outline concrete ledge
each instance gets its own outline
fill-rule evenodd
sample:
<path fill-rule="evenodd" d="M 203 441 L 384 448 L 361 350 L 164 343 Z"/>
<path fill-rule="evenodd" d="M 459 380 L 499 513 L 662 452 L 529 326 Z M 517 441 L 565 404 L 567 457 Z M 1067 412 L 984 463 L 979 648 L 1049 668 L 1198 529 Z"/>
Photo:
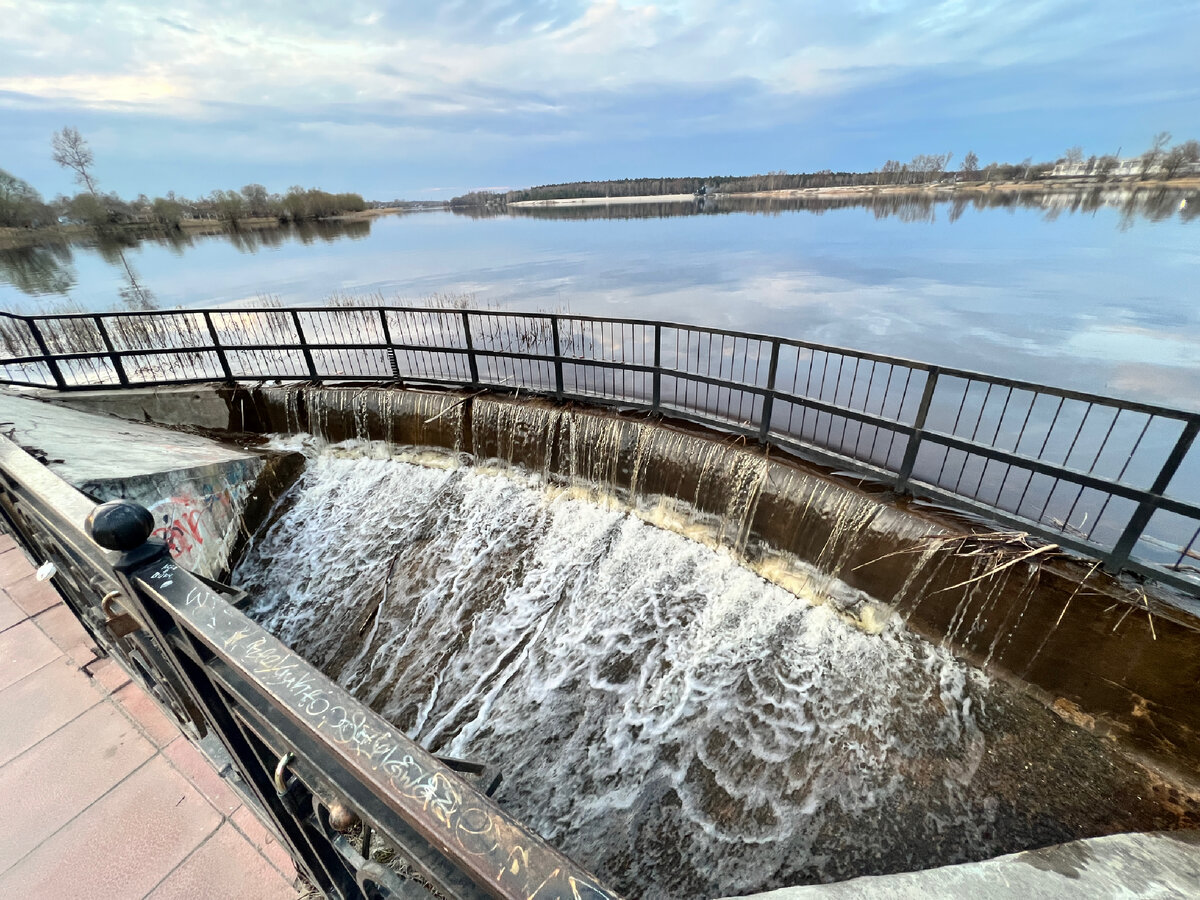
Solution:
<path fill-rule="evenodd" d="M 975 900 L 1096 900 L 1100 898 L 1183 898 L 1200 896 L 1200 831 L 1124 834 L 1078 841 L 973 863 L 889 876 L 863 877 L 835 884 L 794 887 L 750 896 L 758 900 L 924 900 L 928 898 L 969 898 Z"/>

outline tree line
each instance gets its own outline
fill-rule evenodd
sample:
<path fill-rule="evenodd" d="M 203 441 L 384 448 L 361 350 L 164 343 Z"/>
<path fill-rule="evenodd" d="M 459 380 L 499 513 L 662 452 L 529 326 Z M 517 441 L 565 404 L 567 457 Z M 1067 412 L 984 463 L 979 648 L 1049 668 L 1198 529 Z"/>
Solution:
<path fill-rule="evenodd" d="M 1116 177 L 1123 161 L 1115 154 L 1093 155 L 1085 160 L 1081 147 L 1075 146 L 1055 161 L 1034 162 L 1030 157 L 1018 163 L 993 162 L 982 166 L 975 151 L 967 152 L 957 169 L 950 168 L 953 153 L 918 154 L 910 161 L 887 160 L 878 170 L 867 172 L 837 172 L 826 170 L 810 173 L 771 172 L 745 176 L 678 177 L 584 181 L 545 185 L 502 193 L 482 191 L 472 192 L 450 199 L 450 207 L 501 207 L 513 202 L 606 197 L 612 198 L 705 193 L 732 194 L 833 187 L 905 185 L 926 185 L 950 179 L 957 183 L 978 182 L 1036 181 L 1052 176 L 1056 168 L 1069 170 L 1069 176 L 1106 180 Z M 1170 146 L 1171 134 L 1162 132 L 1154 136 L 1150 147 L 1121 170 L 1122 177 L 1171 179 L 1195 170 L 1200 160 L 1200 141 L 1188 140 Z"/>
<path fill-rule="evenodd" d="M 271 193 L 261 184 L 249 184 L 238 190 L 216 190 L 192 200 L 169 191 L 165 196 L 151 198 L 143 194 L 128 202 L 114 192 L 101 192 L 94 171 L 94 156 L 86 141 L 76 129 L 67 127 L 55 133 L 52 140 L 52 158 L 59 165 L 73 172 L 81 191 L 73 196 L 60 195 L 48 202 L 27 182 L 0 168 L 0 226 L 32 228 L 68 223 L 103 229 L 126 225 L 154 225 L 177 229 L 184 220 L 212 220 L 235 227 L 244 220 L 252 218 L 273 218 L 282 222 L 316 219 L 364 210 L 367 204 L 358 193 L 331 193 L 315 188 L 291 187 L 283 194 Z"/>

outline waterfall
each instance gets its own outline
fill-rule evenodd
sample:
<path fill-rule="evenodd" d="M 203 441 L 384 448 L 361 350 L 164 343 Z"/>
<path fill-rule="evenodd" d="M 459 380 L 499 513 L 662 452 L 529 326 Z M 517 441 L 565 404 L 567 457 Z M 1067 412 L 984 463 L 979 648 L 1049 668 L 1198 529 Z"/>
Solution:
<path fill-rule="evenodd" d="M 898 617 L 859 621 L 868 597 L 794 560 L 771 582 L 744 565 L 723 540 L 689 540 L 687 505 L 674 502 L 669 517 L 617 493 L 598 488 L 645 479 L 646 473 L 612 471 L 620 432 L 554 427 L 561 445 L 544 448 L 547 455 L 571 453 L 571 482 L 501 464 L 469 465 L 460 453 L 403 450 L 385 443 L 304 441 L 311 456 L 306 472 L 234 575 L 254 600 L 252 616 L 432 752 L 493 762 L 505 775 L 497 799 L 526 823 L 631 897 L 706 897 L 975 859 L 1112 827 L 1094 808 L 1096 792 L 1121 796 L 1120 775 L 1084 735 L 905 628 Z M 1033 738 L 1080 759 L 1029 815 L 1019 796 L 1034 749 Z M 742 540 L 744 512 L 757 501 L 763 477 L 749 469 L 720 478 L 739 487 L 728 499 L 726 527 Z M 539 439 L 511 405 L 504 427 L 514 444 Z M 846 506 L 840 532 L 864 527 L 862 508 Z M 692 511 L 691 519 L 711 538 L 713 516 Z M 701 461 L 698 494 L 716 466 L 715 459 Z"/>

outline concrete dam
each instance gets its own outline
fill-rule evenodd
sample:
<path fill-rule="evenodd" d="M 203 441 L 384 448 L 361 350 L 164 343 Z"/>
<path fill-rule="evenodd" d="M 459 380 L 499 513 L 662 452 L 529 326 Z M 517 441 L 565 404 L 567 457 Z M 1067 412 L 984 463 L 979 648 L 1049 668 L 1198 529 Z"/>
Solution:
<path fill-rule="evenodd" d="M 1184 843 L 1200 818 L 1198 712 L 1190 697 L 1200 671 L 1195 605 L 1187 597 L 1109 576 L 1097 564 L 1012 532 L 977 528 L 947 510 L 896 496 L 884 487 L 691 425 L 534 398 L 416 389 L 266 386 L 61 394 L 45 416 L 116 414 L 150 430 L 181 427 L 225 448 L 218 463 L 108 481 L 76 472 L 73 481 L 97 501 L 132 496 L 154 511 L 156 531 L 191 569 L 244 590 L 244 613 L 356 698 L 437 757 L 478 761 L 500 771 L 495 802 L 619 895 L 713 899 L 789 888 L 798 897 L 834 881 L 928 870 L 988 881 L 965 864 L 1125 832 L 1177 832 Z M 25 398 L 3 407 L 21 443 L 73 478 L 50 429 Z M 1019 868 L 1061 880 L 1063 863 L 1031 856 Z M 191 498 L 186 509 L 154 504 L 159 495 Z M 915 883 L 914 897 L 939 883 Z"/>
<path fill-rule="evenodd" d="M 210 758 L 319 894 L 347 900 L 416 896 L 516 898 L 962 896 L 1196 895 L 1200 644 L 1200 413 L 810 342 L 667 322 L 472 310 L 339 306 L 0 317 L 0 509 L 6 526 L 92 638 Z"/>

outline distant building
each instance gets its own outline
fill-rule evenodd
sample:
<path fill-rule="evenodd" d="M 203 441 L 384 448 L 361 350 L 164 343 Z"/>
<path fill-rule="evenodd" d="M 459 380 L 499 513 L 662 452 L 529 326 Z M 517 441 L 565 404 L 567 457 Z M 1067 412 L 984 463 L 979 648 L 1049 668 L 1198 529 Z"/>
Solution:
<path fill-rule="evenodd" d="M 1050 177 L 1085 177 L 1092 174 L 1091 170 L 1096 164 L 1096 159 L 1088 161 L 1072 162 L 1058 162 L 1050 173 Z M 1143 159 L 1139 156 L 1120 159 L 1116 167 L 1109 173 L 1109 177 L 1125 177 L 1142 175 Z M 1157 171 L 1160 167 L 1156 164 L 1151 166 L 1150 172 Z"/>
<path fill-rule="evenodd" d="M 1096 165 L 1096 160 L 1073 163 L 1069 162 L 1058 162 L 1049 173 L 1050 177 L 1085 177 L 1092 174 L 1089 167 Z M 1143 175 L 1143 161 L 1141 156 L 1120 159 L 1117 166 L 1109 173 L 1109 177 L 1134 177 Z M 1178 169 L 1175 176 L 1200 174 L 1200 163 L 1186 163 Z M 1149 173 L 1154 174 L 1161 170 L 1161 164 L 1155 163 L 1149 167 Z"/>

